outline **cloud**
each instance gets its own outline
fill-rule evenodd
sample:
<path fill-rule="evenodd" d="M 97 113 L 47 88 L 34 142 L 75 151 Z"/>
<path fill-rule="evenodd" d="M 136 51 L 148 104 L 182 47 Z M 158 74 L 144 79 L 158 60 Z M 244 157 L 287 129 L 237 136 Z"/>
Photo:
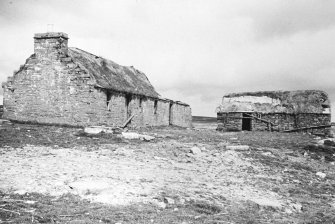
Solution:
<path fill-rule="evenodd" d="M 335 48 L 333 42 L 335 38 L 335 15 L 332 11 L 335 7 L 335 1 L 298 0 L 294 1 L 284 0 L 255 0 L 245 1 L 241 0 L 227 1 L 214 0 L 210 1 L 190 0 L 153 1 L 149 0 L 108 1 L 100 0 L 98 4 L 92 0 L 55 1 L 49 0 L 10 0 L 0 1 L 0 29 L 2 36 L 0 62 L 0 82 L 5 81 L 33 51 L 33 34 L 37 32 L 45 32 L 48 24 L 54 24 L 54 31 L 62 31 L 69 34 L 69 46 L 74 46 L 112 60 L 123 65 L 133 65 L 145 73 L 158 92 L 164 97 L 189 103 L 193 109 L 193 114 L 215 116 L 215 109 L 224 94 L 245 91 L 273 90 L 320 89 L 328 91 L 333 102 L 335 102 L 335 92 L 332 87 L 335 80 L 333 76 L 335 69 Z"/>
<path fill-rule="evenodd" d="M 335 25 L 335 13 L 334 15 L 335 2 L 330 0 L 321 1 L 315 0 L 297 0 L 293 1 L 287 0 L 269 0 L 261 1 L 257 4 L 250 4 L 251 7 L 243 10 L 246 16 L 251 17 L 253 21 L 253 24 L 257 37 L 261 39 L 276 38 L 280 38 L 302 32 L 306 32 L 311 33 L 330 28 Z"/>

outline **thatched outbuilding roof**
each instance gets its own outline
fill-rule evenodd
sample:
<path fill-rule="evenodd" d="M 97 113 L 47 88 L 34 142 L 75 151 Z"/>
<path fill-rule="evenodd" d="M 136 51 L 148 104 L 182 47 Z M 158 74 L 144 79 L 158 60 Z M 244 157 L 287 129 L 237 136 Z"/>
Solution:
<path fill-rule="evenodd" d="M 218 112 L 249 112 L 272 113 L 330 113 L 330 102 L 327 93 L 323 91 L 317 90 L 298 90 L 296 91 L 272 91 L 252 92 L 234 93 L 223 96 L 222 103 L 218 108 Z"/>
<path fill-rule="evenodd" d="M 144 73 L 138 70 L 133 67 L 122 66 L 110 60 L 102 58 L 77 48 L 68 48 L 68 53 L 74 62 L 79 65 L 87 71 L 91 78 L 95 79 L 96 86 L 104 89 L 108 89 L 140 95 L 148 96 L 149 97 L 158 98 L 159 94 L 155 90 Z"/>

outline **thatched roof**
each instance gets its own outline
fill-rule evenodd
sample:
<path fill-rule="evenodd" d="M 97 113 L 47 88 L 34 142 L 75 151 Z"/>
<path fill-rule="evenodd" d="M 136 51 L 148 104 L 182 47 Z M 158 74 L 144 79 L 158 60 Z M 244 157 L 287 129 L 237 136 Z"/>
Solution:
<path fill-rule="evenodd" d="M 276 113 L 280 112 L 287 113 L 330 113 L 330 102 L 327 93 L 323 91 L 317 90 L 300 90 L 296 91 L 274 91 L 252 92 L 235 93 L 229 94 L 224 96 L 221 104 L 218 109 L 219 112 L 240 112 L 247 111 L 251 112 Z"/>
<path fill-rule="evenodd" d="M 159 97 L 159 95 L 149 81 L 145 74 L 131 66 L 129 67 L 120 65 L 110 60 L 105 59 L 92 54 L 77 48 L 68 48 L 68 54 L 76 64 L 78 64 L 88 72 L 91 77 L 95 79 L 96 86 L 104 89 L 108 89 L 140 95 L 157 98 Z"/>

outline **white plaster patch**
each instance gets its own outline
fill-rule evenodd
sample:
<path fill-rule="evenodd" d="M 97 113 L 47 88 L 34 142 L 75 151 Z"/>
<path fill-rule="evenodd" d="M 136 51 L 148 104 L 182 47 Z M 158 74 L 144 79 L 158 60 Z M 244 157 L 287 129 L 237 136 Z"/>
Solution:
<path fill-rule="evenodd" d="M 264 96 L 259 97 L 257 96 L 241 96 L 237 97 L 232 97 L 226 98 L 224 97 L 222 101 L 223 104 L 226 103 L 238 102 L 243 103 L 258 103 L 262 104 L 266 103 L 271 104 L 275 106 L 276 105 L 280 105 L 281 103 L 282 102 L 278 99 L 275 99 L 270 97 Z"/>

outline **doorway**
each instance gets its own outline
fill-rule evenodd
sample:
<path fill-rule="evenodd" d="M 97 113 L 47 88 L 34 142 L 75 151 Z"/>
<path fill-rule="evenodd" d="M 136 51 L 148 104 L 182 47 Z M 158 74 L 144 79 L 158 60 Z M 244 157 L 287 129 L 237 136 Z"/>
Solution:
<path fill-rule="evenodd" d="M 246 113 L 243 113 L 242 122 L 242 130 L 251 131 L 252 129 L 252 117 Z"/>
<path fill-rule="evenodd" d="M 125 98 L 126 114 L 128 119 L 132 114 L 131 108 L 130 107 L 130 103 L 132 99 L 132 95 L 131 94 L 127 94 L 126 93 Z"/>

